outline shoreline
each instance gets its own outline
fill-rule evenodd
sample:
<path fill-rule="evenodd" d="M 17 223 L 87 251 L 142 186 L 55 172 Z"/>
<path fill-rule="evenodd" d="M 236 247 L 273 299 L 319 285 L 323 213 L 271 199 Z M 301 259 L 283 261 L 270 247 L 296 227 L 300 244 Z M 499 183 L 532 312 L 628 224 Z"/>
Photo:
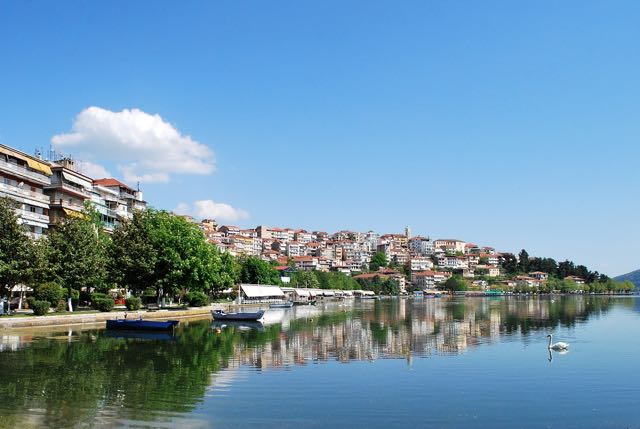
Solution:
<path fill-rule="evenodd" d="M 127 317 L 133 319 L 140 317 L 149 320 L 157 320 L 180 319 L 210 317 L 211 311 L 218 309 L 226 311 L 237 310 L 242 307 L 261 307 L 269 304 L 261 303 L 249 303 L 237 304 L 231 303 L 219 303 L 211 304 L 205 307 L 196 307 L 185 309 L 164 309 L 149 311 L 145 310 L 131 311 L 120 310 L 116 311 L 75 314 L 71 313 L 64 313 L 59 315 L 12 317 L 0 317 L 0 332 L 18 329 L 66 327 L 90 326 L 102 324 L 108 320 Z M 505 297 L 528 298 L 545 298 L 557 296 L 598 296 L 621 297 L 638 297 L 638 293 L 622 294 L 611 293 L 593 294 L 569 294 L 565 293 L 531 294 L 509 293 L 505 294 L 488 295 L 480 294 L 443 294 L 442 297 L 461 298 Z M 403 296 L 380 296 L 379 299 L 398 298 L 416 299 L 412 294 Z"/>
<path fill-rule="evenodd" d="M 61 326 L 72 326 L 95 325 L 117 318 L 124 318 L 126 313 L 128 318 L 134 319 L 141 316 L 145 319 L 150 320 L 157 320 L 180 319 L 199 317 L 210 316 L 212 310 L 218 309 L 227 310 L 230 308 L 229 304 L 214 304 L 204 307 L 197 307 L 177 310 L 163 309 L 152 311 L 118 311 L 77 314 L 70 313 L 58 315 L 43 316 L 10 317 L 4 318 L 0 318 L 0 329 L 1 331 L 25 328 L 45 328 Z"/>

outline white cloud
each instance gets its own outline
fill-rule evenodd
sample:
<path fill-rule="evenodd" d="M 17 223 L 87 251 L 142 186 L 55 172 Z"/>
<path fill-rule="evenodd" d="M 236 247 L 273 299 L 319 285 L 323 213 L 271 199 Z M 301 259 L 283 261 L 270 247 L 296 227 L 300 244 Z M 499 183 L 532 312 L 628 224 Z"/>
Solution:
<path fill-rule="evenodd" d="M 174 210 L 175 213 L 180 214 L 187 214 L 199 219 L 206 219 L 204 218 L 214 219 L 218 221 L 230 221 L 232 222 L 249 218 L 249 213 L 244 210 L 235 208 L 228 204 L 215 202 L 212 200 L 199 200 L 194 202 L 192 206 L 186 203 L 179 203 Z"/>
<path fill-rule="evenodd" d="M 214 153 L 205 145 L 194 140 L 190 136 L 181 134 L 174 126 L 164 120 L 157 114 L 153 115 L 137 109 L 126 109 L 116 112 L 93 106 L 83 110 L 75 118 L 71 132 L 52 136 L 52 144 L 59 149 L 74 150 L 78 156 L 116 162 L 126 181 L 131 182 L 139 181 L 147 183 L 167 183 L 172 173 L 206 175 L 215 171 Z"/>
<path fill-rule="evenodd" d="M 190 215 L 191 213 L 191 209 L 189 205 L 190 204 L 183 203 L 179 203 L 173 211 L 177 214 L 182 215 Z"/>
<path fill-rule="evenodd" d="M 103 178 L 112 177 L 111 173 L 107 169 L 101 165 L 87 161 L 81 161 L 79 164 L 79 172 L 93 179 L 98 179 Z"/>

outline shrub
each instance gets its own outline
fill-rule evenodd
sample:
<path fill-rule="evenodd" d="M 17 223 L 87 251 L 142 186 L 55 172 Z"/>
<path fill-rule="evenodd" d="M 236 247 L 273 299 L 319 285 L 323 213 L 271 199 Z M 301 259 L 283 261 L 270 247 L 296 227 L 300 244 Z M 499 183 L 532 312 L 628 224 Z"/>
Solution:
<path fill-rule="evenodd" d="M 64 298 L 65 290 L 54 282 L 49 282 L 38 285 L 34 291 L 34 296 L 36 300 L 41 301 L 46 301 L 50 303 L 50 306 L 57 306 L 60 300 Z"/>
<path fill-rule="evenodd" d="M 115 302 L 112 298 L 99 298 L 99 299 L 92 301 L 93 307 L 98 310 L 102 312 L 109 312 L 114 308 Z"/>
<path fill-rule="evenodd" d="M 34 314 L 37 315 L 44 315 L 48 313 L 50 307 L 50 303 L 49 301 L 39 300 L 33 300 L 30 306 L 32 309 Z"/>
<path fill-rule="evenodd" d="M 186 299 L 190 306 L 195 307 L 200 307 L 205 306 L 209 304 L 209 299 L 207 295 L 199 291 L 194 292 L 190 292 L 186 295 Z"/>
<path fill-rule="evenodd" d="M 65 312 L 68 310 L 67 305 L 67 301 L 63 299 L 59 301 L 55 309 L 56 312 Z"/>
<path fill-rule="evenodd" d="M 97 292 L 93 292 L 92 294 L 91 292 L 90 298 L 91 302 L 102 299 L 111 298 L 111 297 L 104 293 Z"/>
<path fill-rule="evenodd" d="M 125 300 L 125 305 L 127 309 L 127 310 L 131 311 L 138 310 L 141 308 L 142 301 L 140 298 L 134 297 L 130 297 Z"/>

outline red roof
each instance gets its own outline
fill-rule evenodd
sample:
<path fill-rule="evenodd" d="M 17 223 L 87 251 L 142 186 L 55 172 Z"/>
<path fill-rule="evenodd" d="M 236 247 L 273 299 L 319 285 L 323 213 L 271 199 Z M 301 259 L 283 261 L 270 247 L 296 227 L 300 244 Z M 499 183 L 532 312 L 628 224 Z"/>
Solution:
<path fill-rule="evenodd" d="M 112 178 L 104 178 L 100 179 L 94 179 L 93 183 L 100 186 L 111 187 L 112 187 L 116 186 L 125 188 L 129 190 L 133 191 L 133 189 L 121 182 L 116 179 Z"/>

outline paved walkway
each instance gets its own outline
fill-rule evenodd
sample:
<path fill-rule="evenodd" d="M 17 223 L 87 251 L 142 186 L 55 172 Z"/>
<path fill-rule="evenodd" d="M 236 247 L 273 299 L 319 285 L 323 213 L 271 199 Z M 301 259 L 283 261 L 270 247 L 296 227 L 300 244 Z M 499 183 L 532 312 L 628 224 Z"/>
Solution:
<path fill-rule="evenodd" d="M 209 306 L 175 310 L 139 311 L 119 311 L 75 314 L 69 313 L 59 315 L 41 316 L 15 317 L 0 317 L 0 329 L 6 329 L 36 327 L 61 326 L 91 324 L 100 323 L 110 319 L 120 318 L 124 318 L 126 313 L 127 318 L 135 319 L 141 316 L 148 320 L 157 319 L 161 320 L 203 316 L 209 315 L 213 309 L 222 309 L 228 311 L 229 304 L 213 304 Z"/>

